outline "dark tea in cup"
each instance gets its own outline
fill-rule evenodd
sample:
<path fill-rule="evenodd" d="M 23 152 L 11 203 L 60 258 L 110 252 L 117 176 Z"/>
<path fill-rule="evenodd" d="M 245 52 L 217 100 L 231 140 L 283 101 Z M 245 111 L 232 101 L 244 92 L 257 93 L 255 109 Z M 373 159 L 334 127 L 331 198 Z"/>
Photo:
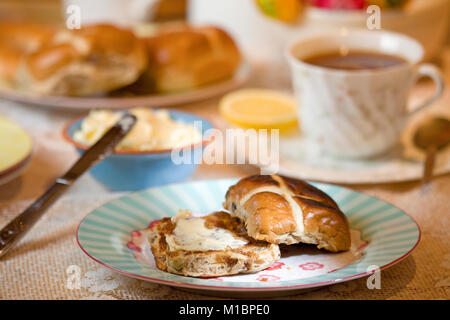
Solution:
<path fill-rule="evenodd" d="M 340 51 L 336 51 L 318 54 L 313 56 L 301 59 L 303 61 L 310 64 L 326 68 L 346 70 L 354 70 L 377 69 L 391 67 L 408 62 L 404 59 L 397 56 L 376 52 L 357 50 L 347 51 L 349 50 L 342 50 Z"/>

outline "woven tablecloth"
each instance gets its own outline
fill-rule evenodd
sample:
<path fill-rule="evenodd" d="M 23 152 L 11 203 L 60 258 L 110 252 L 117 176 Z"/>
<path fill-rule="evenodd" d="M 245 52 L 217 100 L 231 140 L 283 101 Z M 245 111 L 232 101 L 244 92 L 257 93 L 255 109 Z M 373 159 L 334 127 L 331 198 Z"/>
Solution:
<path fill-rule="evenodd" d="M 166 286 L 129 278 L 98 265 L 83 254 L 76 244 L 75 231 L 81 219 L 97 206 L 120 195 L 106 190 L 87 173 L 56 203 L 14 250 L 0 261 L 0 299 L 205 299 L 209 296 L 190 293 Z M 284 298 L 291 299 L 449 299 L 450 291 L 450 175 L 434 178 L 429 188 L 424 188 L 417 182 L 369 186 L 347 186 L 353 189 L 375 196 L 391 203 L 405 211 L 417 221 L 422 231 L 421 242 L 411 255 L 401 262 L 381 272 L 381 289 L 368 289 L 364 278 L 305 292 Z M 37 197 L 42 194 L 52 181 L 69 167 L 77 157 L 75 150 L 61 138 L 61 128 L 66 121 L 78 114 L 62 110 L 39 108 L 0 100 L 0 114 L 17 122 L 32 134 L 34 145 L 33 157 L 30 164 L 21 177 L 0 187 L 0 226 L 4 225 Z M 239 177 L 259 172 L 256 168 L 245 165 L 201 165 L 191 180 Z M 183 110 L 192 111 L 211 119 L 217 118 L 217 98 L 183 107 Z M 80 289 L 69 289 L 68 282 L 70 278 L 67 272 L 70 266 L 79 266 L 81 285 Z M 450 92 L 438 102 L 443 107 L 450 107 Z M 251 85 L 261 85 L 255 82 Z"/>

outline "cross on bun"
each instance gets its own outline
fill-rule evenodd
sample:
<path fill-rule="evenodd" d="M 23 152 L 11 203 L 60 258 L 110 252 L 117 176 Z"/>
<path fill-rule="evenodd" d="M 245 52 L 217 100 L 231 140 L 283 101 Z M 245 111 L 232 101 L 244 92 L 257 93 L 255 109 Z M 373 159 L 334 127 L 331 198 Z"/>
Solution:
<path fill-rule="evenodd" d="M 223 30 L 213 26 L 195 27 L 184 25 L 172 25 L 161 29 L 157 34 L 146 39 L 147 48 L 149 56 L 149 66 L 141 81 L 152 86 L 157 92 L 173 92 L 192 89 L 233 76 L 241 61 L 241 55 L 233 39 Z"/>
<path fill-rule="evenodd" d="M 249 236 L 257 240 L 261 240 L 276 244 L 289 244 L 302 243 L 315 244 L 320 248 L 335 252 L 348 250 L 351 244 L 349 225 L 345 216 L 340 210 L 337 204 L 328 195 L 304 181 L 277 175 L 255 175 L 242 179 L 228 189 L 224 206 L 232 216 L 236 216 L 244 222 Z"/>
<path fill-rule="evenodd" d="M 30 92 L 51 95 L 87 96 L 104 93 L 133 83 L 145 69 L 147 62 L 147 54 L 143 42 L 135 36 L 132 31 L 105 24 L 89 25 L 75 30 L 63 29 L 52 29 L 46 26 L 34 26 L 15 23 L 0 26 L 0 53 L 0 74 L 11 83 L 14 88 Z M 14 61 L 7 70 L 1 67 L 9 57 L 10 61 Z M 10 41 L 10 33 L 23 35 Z"/>

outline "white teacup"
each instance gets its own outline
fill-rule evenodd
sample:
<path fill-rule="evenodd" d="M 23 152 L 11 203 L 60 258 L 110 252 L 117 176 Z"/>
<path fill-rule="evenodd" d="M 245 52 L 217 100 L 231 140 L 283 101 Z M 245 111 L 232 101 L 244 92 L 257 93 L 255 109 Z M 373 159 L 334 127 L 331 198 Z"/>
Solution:
<path fill-rule="evenodd" d="M 385 31 L 351 30 L 346 29 L 334 32 L 328 31 L 305 36 L 297 40 L 288 47 L 287 57 L 291 68 L 294 90 L 299 103 L 298 112 L 302 134 L 310 141 L 318 145 L 323 153 L 336 157 L 355 158 L 365 158 L 384 153 L 397 143 L 406 122 L 411 114 L 430 105 L 442 94 L 444 86 L 443 78 L 439 70 L 431 64 L 417 64 L 422 60 L 424 51 L 418 42 L 404 35 Z M 301 60 L 318 54 L 336 51 L 343 48 L 350 50 L 366 51 L 397 56 L 408 62 L 389 67 L 376 69 L 347 70 L 326 68 L 306 63 Z M 437 86 L 434 96 L 409 112 L 407 105 L 410 88 L 422 76 L 427 76 L 433 79 Z"/>

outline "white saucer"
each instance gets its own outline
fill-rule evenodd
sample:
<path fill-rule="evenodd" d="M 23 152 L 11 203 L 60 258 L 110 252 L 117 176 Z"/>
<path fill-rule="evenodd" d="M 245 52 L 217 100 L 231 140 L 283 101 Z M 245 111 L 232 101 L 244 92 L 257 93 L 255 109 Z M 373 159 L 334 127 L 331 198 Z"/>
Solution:
<path fill-rule="evenodd" d="M 411 120 L 404 131 L 400 142 L 393 150 L 381 156 L 371 159 L 358 160 L 342 159 L 333 158 L 323 153 L 303 138 L 300 133 L 295 134 L 290 137 L 280 137 L 280 153 L 278 174 L 309 180 L 335 183 L 352 184 L 369 184 L 399 182 L 417 180 L 422 179 L 425 153 L 412 144 L 412 137 L 418 125 L 428 118 L 438 116 L 450 118 L 450 111 L 434 109 Z M 440 151 L 436 158 L 435 167 L 433 172 L 434 176 L 450 173 L 450 145 Z"/>

